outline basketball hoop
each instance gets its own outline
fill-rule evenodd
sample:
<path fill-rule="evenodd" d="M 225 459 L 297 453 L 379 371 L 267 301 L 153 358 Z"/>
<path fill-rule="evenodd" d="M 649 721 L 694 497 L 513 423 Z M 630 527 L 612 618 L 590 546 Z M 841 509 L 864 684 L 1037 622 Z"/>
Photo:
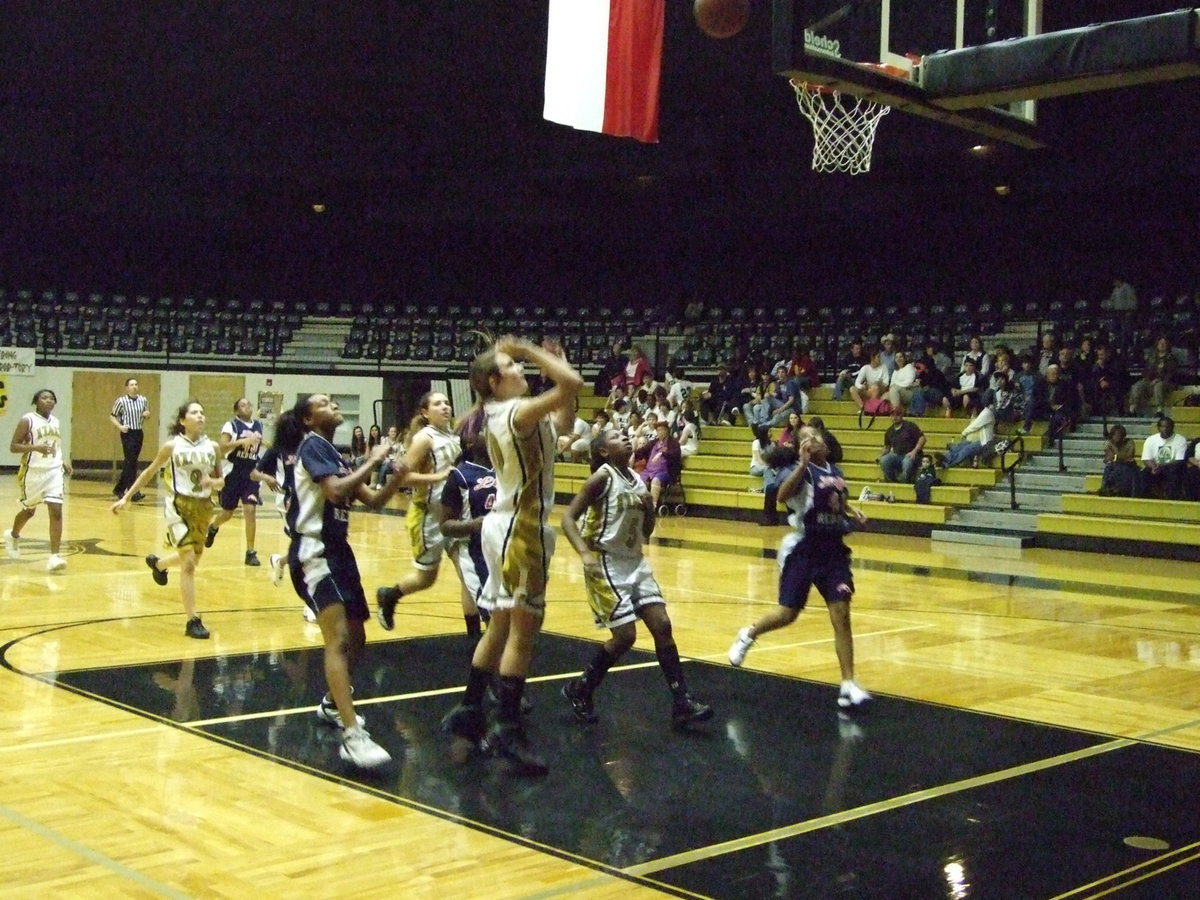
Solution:
<path fill-rule="evenodd" d="M 819 85 L 791 80 L 800 111 L 811 122 L 814 135 L 812 169 L 818 172 L 843 172 L 853 175 L 870 171 L 872 148 L 879 119 L 891 111 L 892 107 L 855 96 L 852 104 L 843 102 L 842 92 Z"/>

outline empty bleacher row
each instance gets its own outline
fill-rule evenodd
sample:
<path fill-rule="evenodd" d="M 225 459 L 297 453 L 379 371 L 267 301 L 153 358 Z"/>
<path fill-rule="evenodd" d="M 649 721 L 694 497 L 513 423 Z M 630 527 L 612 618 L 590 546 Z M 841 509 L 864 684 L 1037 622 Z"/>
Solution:
<path fill-rule="evenodd" d="M 71 362 L 110 354 L 273 361 L 280 358 L 306 324 L 321 323 L 324 338 L 314 363 L 332 362 L 349 368 L 465 365 L 490 336 L 511 332 L 533 336 L 552 335 L 561 339 L 570 360 L 586 368 L 600 364 L 614 343 L 640 343 L 657 369 L 679 365 L 695 376 L 714 370 L 720 362 L 785 358 L 797 341 L 806 343 L 823 376 L 829 379 L 852 339 L 874 339 L 888 330 L 907 336 L 909 344 L 932 337 L 953 353 L 973 335 L 997 335 L 1014 322 L 1032 323 L 1037 330 L 1054 329 L 1068 345 L 1088 336 L 1119 340 L 1118 350 L 1133 362 L 1160 332 L 1194 355 L 1200 318 L 1193 295 L 1149 298 L 1136 318 L 1121 322 L 1097 303 L 1032 300 L 997 303 L 945 302 L 865 304 L 852 311 L 829 306 L 783 303 L 779 307 L 694 304 L 678 312 L 659 306 L 644 310 L 593 305 L 445 305 L 351 300 L 332 301 L 181 297 L 0 289 L 0 345 L 33 346 L 44 359 Z"/>

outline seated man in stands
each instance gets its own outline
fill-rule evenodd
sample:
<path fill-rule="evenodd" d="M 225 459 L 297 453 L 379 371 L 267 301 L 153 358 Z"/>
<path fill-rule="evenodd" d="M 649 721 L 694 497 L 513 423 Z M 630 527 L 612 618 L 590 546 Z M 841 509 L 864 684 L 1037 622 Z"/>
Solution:
<path fill-rule="evenodd" d="M 882 363 L 881 350 L 877 347 L 872 347 L 868 352 L 868 363 L 861 367 L 850 390 L 851 396 L 858 408 L 862 410 L 867 400 L 885 398 L 889 382 L 888 374 Z"/>
<path fill-rule="evenodd" d="M 856 340 L 851 343 L 848 354 L 842 359 L 834 386 L 833 393 L 833 400 L 840 400 L 847 389 L 853 385 L 860 370 L 871 361 L 865 354 L 861 340 Z"/>
<path fill-rule="evenodd" d="M 564 461 L 573 462 L 583 461 L 589 458 L 592 439 L 592 426 L 578 415 L 578 406 L 571 432 L 562 434 L 557 437 L 557 458 Z"/>
<path fill-rule="evenodd" d="M 1047 367 L 1045 378 L 1045 401 L 1049 414 L 1048 435 L 1052 441 L 1074 430 L 1075 419 L 1072 413 L 1075 387 L 1060 377 L 1060 369 L 1056 363 Z"/>
<path fill-rule="evenodd" d="M 883 435 L 884 453 L 878 460 L 885 481 L 912 483 L 920 467 L 921 456 L 927 438 L 916 424 L 904 418 L 905 410 L 904 405 L 897 405 L 892 407 L 891 416 L 892 424 Z"/>
<path fill-rule="evenodd" d="M 1085 392 L 1089 406 L 1096 412 L 1104 413 L 1110 416 L 1120 414 L 1122 400 L 1125 396 L 1127 375 L 1110 347 L 1102 343 L 1095 348 L 1095 359 L 1085 378 Z"/>
<path fill-rule="evenodd" d="M 952 388 L 949 395 L 943 399 L 943 404 L 946 418 L 952 417 L 955 408 L 961 408 L 970 413 L 979 410 L 981 403 L 981 395 L 987 384 L 987 379 L 977 372 L 976 360 L 970 356 L 965 356 L 963 362 L 963 370 L 958 379 L 958 386 Z"/>
<path fill-rule="evenodd" d="M 1160 337 L 1157 341 L 1155 347 L 1147 353 L 1140 378 L 1132 386 L 1128 400 L 1127 410 L 1130 415 L 1136 415 L 1145 405 L 1148 400 L 1152 400 L 1156 415 L 1161 415 L 1167 399 L 1177 380 L 1178 362 L 1172 350 L 1170 342 L 1166 337 Z"/>
<path fill-rule="evenodd" d="M 1157 432 L 1146 439 L 1143 445 L 1142 458 L 1143 465 L 1134 484 L 1134 497 L 1150 497 L 1160 490 L 1166 499 L 1179 500 L 1186 498 L 1186 461 L 1187 441 L 1185 437 L 1174 432 L 1174 420 L 1165 416 L 1159 419 Z"/>
<path fill-rule="evenodd" d="M 996 422 L 993 402 L 981 409 L 961 433 L 963 440 L 951 444 L 944 455 L 939 455 L 938 464 L 947 468 L 962 464 L 969 460 L 977 467 L 979 459 L 991 455 L 995 445 L 995 430 Z"/>
<path fill-rule="evenodd" d="M 894 362 L 895 367 L 891 375 L 888 393 L 888 399 L 893 409 L 902 406 L 906 408 L 915 416 L 923 416 L 926 406 L 926 395 L 921 386 L 917 369 L 914 363 L 909 362 L 906 352 L 902 350 L 895 352 Z"/>
<path fill-rule="evenodd" d="M 709 425 L 726 424 L 733 425 L 738 410 L 737 403 L 740 387 L 731 373 L 727 364 L 721 363 L 717 370 L 717 376 L 700 396 L 700 415 L 704 423 Z"/>

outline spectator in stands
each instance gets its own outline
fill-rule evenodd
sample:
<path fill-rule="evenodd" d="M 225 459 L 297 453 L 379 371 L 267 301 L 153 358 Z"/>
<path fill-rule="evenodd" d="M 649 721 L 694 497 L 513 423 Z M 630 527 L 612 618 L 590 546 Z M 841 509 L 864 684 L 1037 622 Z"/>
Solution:
<path fill-rule="evenodd" d="M 883 335 L 881 339 L 880 361 L 888 376 L 889 380 L 895 369 L 895 359 L 897 338 L 894 333 L 889 332 Z"/>
<path fill-rule="evenodd" d="M 1101 308 L 1115 312 L 1130 312 L 1136 310 L 1138 304 L 1136 292 L 1132 285 L 1119 276 L 1113 279 L 1113 289 L 1108 298 L 1101 303 Z"/>
<path fill-rule="evenodd" d="M 559 459 L 570 462 L 579 462 L 589 458 L 592 439 L 592 426 L 578 415 L 578 405 L 572 427 L 569 433 L 558 435 L 556 445 Z"/>
<path fill-rule="evenodd" d="M 936 342 L 930 341 L 925 344 L 925 353 L 914 362 L 917 375 L 918 388 L 921 395 L 923 407 L 940 406 L 949 393 L 951 388 L 941 364 L 949 359 L 942 354 L 943 360 L 939 362 Z"/>
<path fill-rule="evenodd" d="M 352 433 L 348 456 L 352 467 L 357 468 L 361 466 L 365 463 L 368 450 L 365 435 L 361 426 L 354 426 Z"/>
<path fill-rule="evenodd" d="M 991 373 L 991 358 L 984 349 L 982 340 L 977 334 L 969 339 L 969 345 L 963 356 L 960 368 L 960 375 L 966 372 L 966 364 L 968 360 L 973 360 L 975 364 L 975 373 L 979 376 L 986 379 Z"/>
<path fill-rule="evenodd" d="M 396 426 L 392 425 L 388 428 L 385 440 L 389 447 L 389 454 L 380 465 L 375 486 L 377 488 L 381 487 L 394 469 L 396 460 L 404 457 L 406 450 L 403 437 Z"/>
<path fill-rule="evenodd" d="M 754 438 L 751 444 L 751 458 L 749 470 L 749 475 L 762 478 L 761 487 L 751 488 L 751 492 L 756 493 L 764 492 L 772 475 L 772 471 L 763 460 L 763 452 L 772 445 L 772 443 L 767 426 L 759 425 L 754 428 Z"/>
<path fill-rule="evenodd" d="M 1060 381 L 1066 385 L 1066 393 L 1068 410 L 1072 421 L 1077 422 L 1087 417 L 1085 390 L 1082 369 L 1076 358 L 1075 350 L 1067 345 L 1059 348 L 1059 360 L 1058 364 Z"/>
<path fill-rule="evenodd" d="M 796 381 L 799 387 L 806 395 L 820 385 L 819 373 L 815 362 L 812 358 L 806 345 L 797 342 L 794 348 L 789 370 L 789 376 Z"/>
<path fill-rule="evenodd" d="M 745 422 L 752 430 L 761 424 L 769 426 L 773 418 L 773 411 L 778 402 L 775 397 L 773 383 L 768 382 L 753 391 L 747 401 L 742 405 L 742 414 Z"/>
<path fill-rule="evenodd" d="M 1161 490 L 1166 499 L 1179 500 L 1186 498 L 1187 442 L 1185 437 L 1174 432 L 1174 422 L 1172 418 L 1164 416 L 1159 419 L 1157 432 L 1148 437 L 1143 444 L 1142 457 L 1143 467 L 1138 473 L 1134 487 L 1134 497 L 1150 497 Z"/>
<path fill-rule="evenodd" d="M 843 395 L 854 383 L 858 373 L 865 366 L 869 364 L 870 360 L 864 353 L 863 345 L 861 340 L 853 340 L 851 344 L 847 355 L 842 359 L 833 389 L 833 400 L 841 400 Z"/>
<path fill-rule="evenodd" d="M 947 394 L 949 389 L 949 383 L 957 377 L 958 372 L 951 357 L 942 347 L 941 343 L 931 338 L 925 342 L 925 355 L 932 359 L 937 370 L 941 372 L 947 382 Z"/>
<path fill-rule="evenodd" d="M 658 416 L 653 410 L 646 414 L 638 428 L 634 430 L 631 425 L 629 436 L 635 452 L 653 441 L 656 435 Z M 593 428 L 593 438 L 603 433 L 603 429 L 598 431 Z"/>
<path fill-rule="evenodd" d="M 1120 411 L 1122 402 L 1126 394 L 1126 373 L 1110 347 L 1102 343 L 1095 348 L 1095 360 L 1085 378 L 1085 394 L 1089 405 L 1093 410 L 1109 415 L 1117 415 Z"/>
<path fill-rule="evenodd" d="M 893 405 L 891 413 L 891 425 L 883 435 L 884 452 L 878 460 L 885 481 L 911 483 L 915 480 L 920 464 L 922 452 L 926 443 L 926 437 L 916 424 L 905 419 L 905 407 L 901 405 Z"/>
<path fill-rule="evenodd" d="M 674 430 L 674 436 L 680 447 L 681 458 L 685 459 L 693 455 L 698 451 L 700 443 L 700 430 L 696 415 L 687 405 L 691 401 L 686 401 L 677 417 Z"/>
<path fill-rule="evenodd" d="M 1058 364 L 1047 367 L 1045 378 L 1046 402 L 1049 418 L 1048 435 L 1054 440 L 1073 430 L 1075 421 L 1072 417 L 1072 408 L 1071 404 L 1073 387 L 1061 378 Z"/>
<path fill-rule="evenodd" d="M 668 426 L 665 422 L 659 421 L 656 425 L 656 439 L 638 451 L 638 455 L 646 460 L 646 464 L 639 474 L 645 484 L 649 487 L 652 500 L 656 509 L 663 490 L 666 486 L 679 481 L 682 465 L 682 458 L 678 442 L 671 437 Z"/>
<path fill-rule="evenodd" d="M 827 450 L 827 461 L 836 464 L 840 464 L 843 458 L 843 451 L 839 441 L 825 426 L 822 418 L 814 416 L 809 421 L 808 426 L 812 431 L 820 436 L 825 443 Z"/>
<path fill-rule="evenodd" d="M 677 414 L 677 408 L 672 406 L 669 401 L 666 394 L 664 393 L 655 396 L 655 405 L 653 410 L 660 422 L 664 422 L 669 426 L 673 425 Z"/>
<path fill-rule="evenodd" d="M 970 459 L 973 466 L 978 466 L 978 460 L 991 454 L 995 445 L 995 422 L 994 410 L 991 405 L 985 405 L 961 432 L 962 440 L 950 445 L 944 455 L 939 455 L 938 463 L 947 468 L 960 465 Z"/>
<path fill-rule="evenodd" d="M 1053 332 L 1046 331 L 1042 336 L 1041 341 L 1041 349 L 1038 356 L 1037 367 L 1039 374 L 1044 376 L 1048 367 L 1053 364 L 1057 364 L 1058 358 L 1058 351 L 1056 337 Z"/>
<path fill-rule="evenodd" d="M 772 427 L 784 423 L 793 411 L 801 415 L 806 411 L 808 404 L 808 396 L 801 386 L 800 379 L 793 377 L 787 377 L 785 372 L 785 380 L 777 394 L 781 402 L 775 409 L 771 422 Z"/>
<path fill-rule="evenodd" d="M 737 407 L 736 401 L 741 388 L 731 374 L 727 364 L 721 362 L 718 366 L 716 377 L 701 395 L 700 406 L 700 416 L 704 423 L 709 425 L 724 424 L 733 425 Z"/>
<path fill-rule="evenodd" d="M 1024 423 L 1023 430 L 1027 435 L 1032 429 L 1033 420 L 1044 418 L 1047 414 L 1045 399 L 1046 387 L 1044 379 L 1035 367 L 1034 358 L 1029 354 L 1023 354 L 1020 358 L 1020 371 L 1017 375 L 1016 383 L 1022 394 L 1022 404 L 1024 411 Z"/>
<path fill-rule="evenodd" d="M 877 347 L 871 347 L 868 352 L 868 363 L 861 367 L 850 390 L 851 397 L 861 411 L 868 400 L 879 400 L 885 397 L 889 382 L 889 376 L 882 363 L 881 350 Z"/>
<path fill-rule="evenodd" d="M 888 393 L 888 399 L 893 409 L 899 406 L 904 406 L 915 416 L 923 415 L 926 408 L 926 396 L 920 385 L 916 365 L 909 361 L 906 353 L 901 350 L 896 352 L 894 359 L 895 367 L 890 378 Z"/>
<path fill-rule="evenodd" d="M 631 385 L 635 387 L 641 386 L 647 375 L 653 380 L 653 372 L 640 347 L 634 345 L 630 349 L 628 359 L 624 368 L 612 381 L 612 386 L 624 388 Z"/>
<path fill-rule="evenodd" d="M 985 378 L 977 372 L 976 361 L 974 357 L 968 355 L 963 358 L 963 370 L 958 379 L 958 386 L 952 388 L 949 395 L 943 399 L 943 405 L 945 409 L 945 417 L 951 417 L 955 408 L 960 408 L 969 413 L 976 411 L 980 408 L 981 394 L 987 383 Z"/>
<path fill-rule="evenodd" d="M 795 446 L 782 446 L 776 443 L 762 452 L 763 459 L 771 474 L 764 491 L 763 516 L 760 523 L 764 526 L 771 527 L 779 524 L 778 509 L 778 494 L 779 486 L 796 464 L 798 455 Z"/>
<path fill-rule="evenodd" d="M 672 370 L 668 371 L 665 382 L 667 400 L 671 407 L 677 409 L 682 402 L 691 398 L 695 385 L 686 378 L 685 372 L 682 367 L 676 367 Z M 653 390 L 650 396 L 654 396 Z"/>
<path fill-rule="evenodd" d="M 612 344 L 610 355 L 602 361 L 594 385 L 595 396 L 604 396 L 608 394 L 618 379 L 622 378 L 629 360 L 622 350 L 622 343 L 618 341 Z"/>
<path fill-rule="evenodd" d="M 1014 388 L 1006 373 L 994 373 L 991 383 L 993 387 L 989 389 L 984 405 L 991 406 L 997 423 L 1003 425 L 1010 425 L 1020 420 L 1021 412 L 1018 403 L 1020 392 Z"/>
<path fill-rule="evenodd" d="M 799 439 L 800 430 L 804 427 L 801 416 L 797 413 L 793 411 L 789 415 L 786 423 L 776 443 L 782 446 L 796 447 Z"/>
<path fill-rule="evenodd" d="M 1101 485 L 1098 492 L 1100 496 L 1113 496 L 1128 497 L 1133 495 L 1138 469 L 1135 459 L 1136 448 L 1133 439 L 1129 438 L 1123 425 L 1118 423 L 1110 427 L 1104 450 L 1105 465 Z"/>
<path fill-rule="evenodd" d="M 1158 338 L 1154 347 L 1147 352 L 1141 376 L 1133 385 L 1128 398 L 1127 411 L 1130 415 L 1138 415 L 1148 400 L 1152 400 L 1156 415 L 1161 416 L 1167 399 L 1176 382 L 1178 371 L 1178 363 L 1171 347 L 1170 341 L 1165 336 Z"/>

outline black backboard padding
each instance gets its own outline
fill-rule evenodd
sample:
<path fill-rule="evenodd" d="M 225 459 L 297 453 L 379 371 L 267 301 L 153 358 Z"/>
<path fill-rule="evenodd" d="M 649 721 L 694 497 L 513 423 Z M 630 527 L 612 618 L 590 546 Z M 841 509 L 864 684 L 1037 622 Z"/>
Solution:
<path fill-rule="evenodd" d="M 962 109 L 1085 92 L 1151 81 L 1171 80 L 1200 75 L 1200 58 L 1196 45 L 1196 10 L 1184 9 L 1169 13 L 1107 23 L 931 54 L 923 60 L 921 83 L 931 101 L 947 109 Z"/>

